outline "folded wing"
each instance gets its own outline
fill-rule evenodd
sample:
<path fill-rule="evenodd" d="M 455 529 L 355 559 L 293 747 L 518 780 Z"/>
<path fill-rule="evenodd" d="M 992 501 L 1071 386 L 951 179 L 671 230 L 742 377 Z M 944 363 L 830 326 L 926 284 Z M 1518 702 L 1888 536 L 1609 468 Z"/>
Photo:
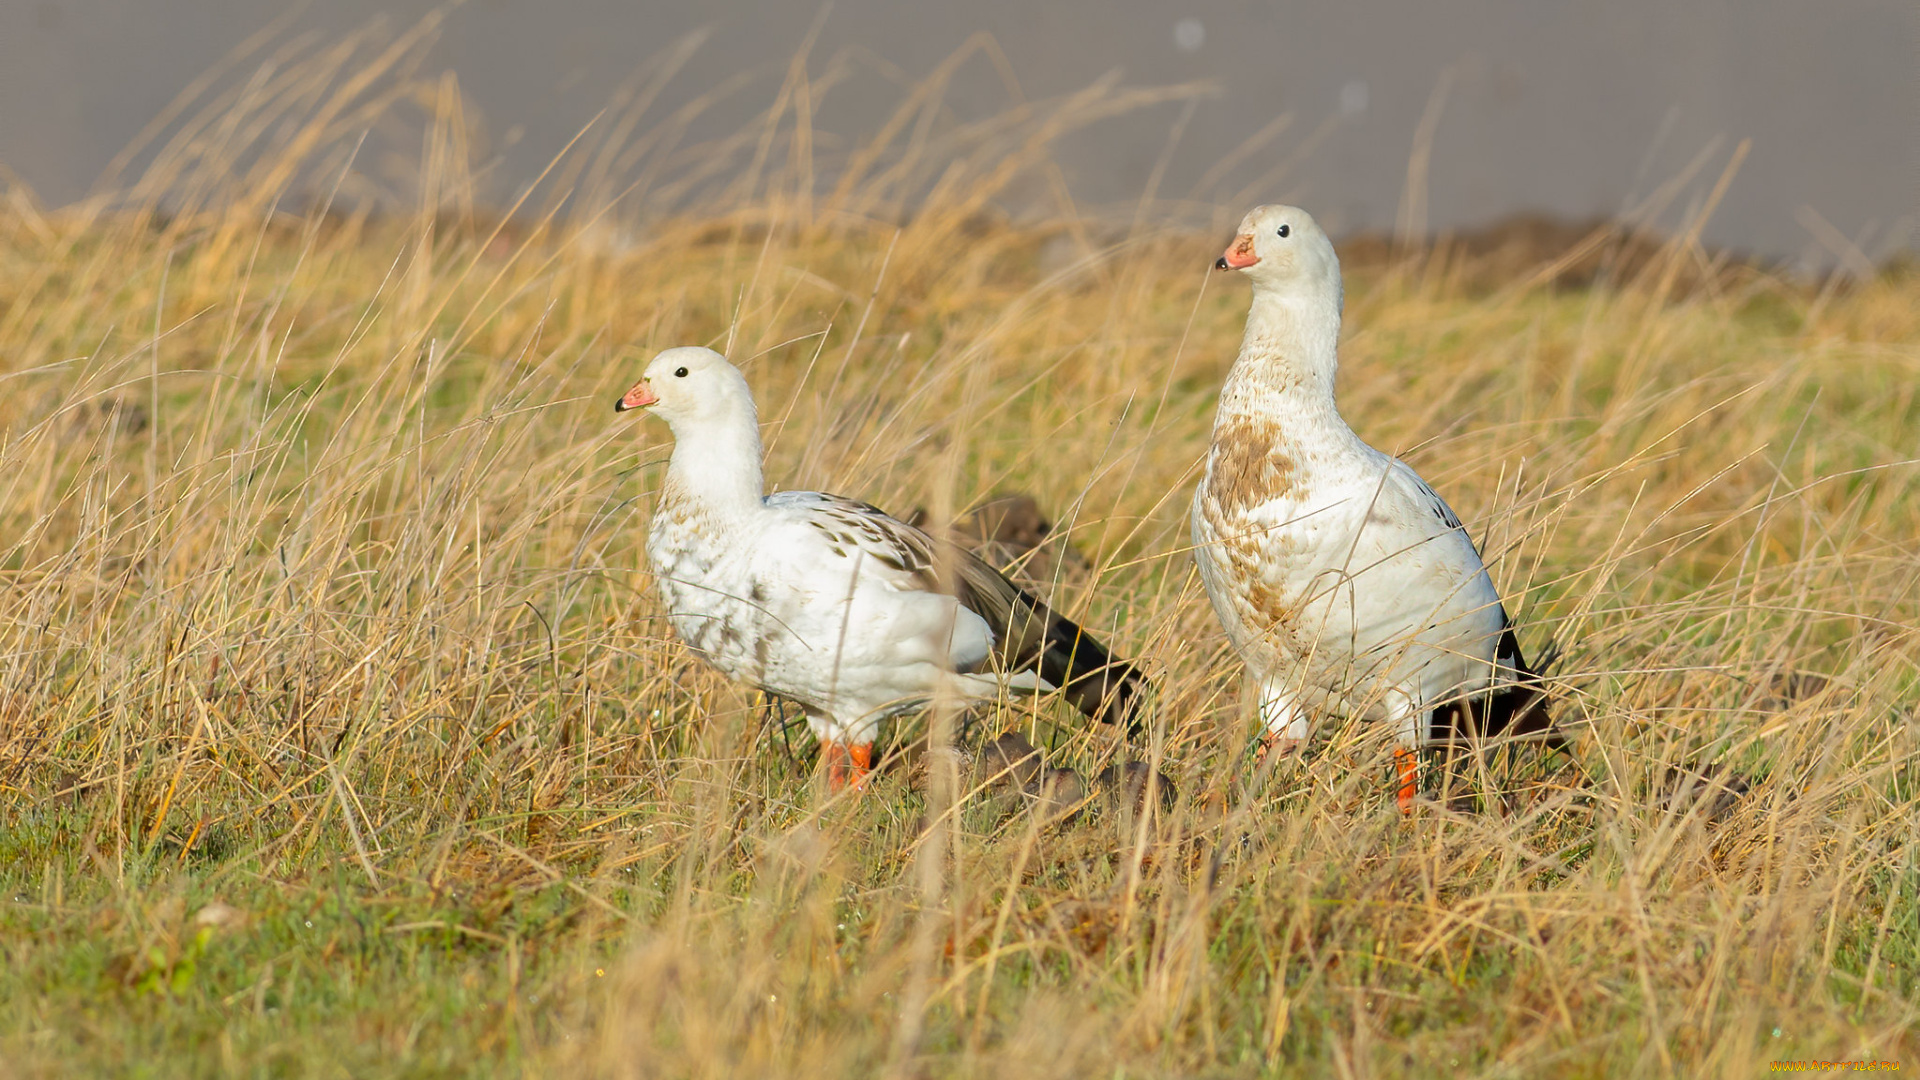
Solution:
<path fill-rule="evenodd" d="M 876 507 L 851 499 L 816 492 L 790 491 L 767 496 L 767 506 L 795 512 L 835 550 L 872 559 L 874 571 L 893 578 L 897 586 L 952 596 L 966 609 L 979 616 L 992 631 L 991 666 L 1005 675 L 1032 673 L 1089 717 L 1137 730 L 1147 681 L 1132 664 L 1116 658 L 1087 632 L 1017 586 L 973 553 L 897 520 Z"/>

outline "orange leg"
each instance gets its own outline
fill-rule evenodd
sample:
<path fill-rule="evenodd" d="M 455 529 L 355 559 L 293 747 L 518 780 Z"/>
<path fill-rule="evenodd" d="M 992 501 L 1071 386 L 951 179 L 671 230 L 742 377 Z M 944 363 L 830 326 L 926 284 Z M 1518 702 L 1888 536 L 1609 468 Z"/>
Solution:
<path fill-rule="evenodd" d="M 1272 732 L 1266 732 L 1261 735 L 1255 758 L 1255 766 L 1264 766 L 1271 760 L 1283 759 L 1289 755 L 1297 753 L 1304 744 L 1304 740 L 1282 736 Z"/>
<path fill-rule="evenodd" d="M 1404 748 L 1395 748 L 1394 759 L 1398 776 L 1397 799 L 1398 806 L 1403 815 L 1411 815 L 1414 800 L 1418 790 L 1419 762 L 1417 751 Z"/>
<path fill-rule="evenodd" d="M 821 740 L 821 752 L 827 768 L 828 791 L 837 792 L 850 788 L 856 791 L 865 790 L 871 771 L 872 743 L 851 744 L 828 740 Z"/>

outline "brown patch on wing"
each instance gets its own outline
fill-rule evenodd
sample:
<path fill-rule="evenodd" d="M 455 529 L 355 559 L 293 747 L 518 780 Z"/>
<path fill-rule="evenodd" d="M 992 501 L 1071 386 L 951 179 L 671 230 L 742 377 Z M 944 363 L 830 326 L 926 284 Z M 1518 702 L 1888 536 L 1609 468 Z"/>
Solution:
<path fill-rule="evenodd" d="M 1208 495 L 1227 514 L 1238 514 L 1288 492 L 1295 484 L 1300 468 L 1298 462 L 1282 450 L 1278 423 L 1243 417 L 1227 417 L 1214 429 L 1206 482 Z"/>
<path fill-rule="evenodd" d="M 934 588 L 935 540 L 923 531 L 896 520 L 877 507 L 851 499 L 818 493 L 802 493 L 807 502 L 787 504 L 803 506 L 811 512 L 805 520 L 827 540 L 830 552 L 842 558 L 850 558 L 856 553 L 873 558 L 886 567 L 910 575 L 920 587 Z"/>

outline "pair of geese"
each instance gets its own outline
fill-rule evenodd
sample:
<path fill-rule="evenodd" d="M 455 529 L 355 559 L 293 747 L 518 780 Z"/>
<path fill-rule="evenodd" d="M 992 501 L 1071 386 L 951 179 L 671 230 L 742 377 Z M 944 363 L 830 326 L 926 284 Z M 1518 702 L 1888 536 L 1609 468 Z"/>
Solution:
<path fill-rule="evenodd" d="M 1395 737 L 1399 806 L 1409 811 L 1418 786 L 1418 748 L 1474 735 L 1538 738 L 1557 743 L 1538 675 L 1528 668 L 1480 555 L 1454 512 L 1408 465 L 1363 443 L 1340 416 L 1333 397 L 1343 293 L 1336 251 L 1308 214 L 1290 206 L 1262 206 L 1249 213 L 1216 267 L 1246 274 L 1254 289 L 1244 340 L 1221 392 L 1206 467 L 1192 504 L 1194 555 L 1212 606 L 1258 687 L 1263 754 L 1302 746 L 1317 715 L 1385 721 Z M 1088 717 L 1136 726 L 1150 688 L 1140 671 L 970 553 L 856 500 L 811 491 L 764 492 L 756 407 L 743 374 L 712 349 L 681 347 L 661 352 L 615 408 L 650 410 L 670 424 L 675 441 L 646 548 L 672 626 L 685 643 L 726 675 L 798 704 L 821 745 L 831 788 L 864 785 L 881 720 L 934 699 L 982 700 L 1010 689 L 1058 691 Z"/>

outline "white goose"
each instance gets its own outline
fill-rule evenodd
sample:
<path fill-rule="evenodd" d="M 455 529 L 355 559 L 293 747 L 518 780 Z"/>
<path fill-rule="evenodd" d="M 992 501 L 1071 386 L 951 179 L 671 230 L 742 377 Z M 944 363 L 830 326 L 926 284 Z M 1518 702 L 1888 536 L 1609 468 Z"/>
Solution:
<path fill-rule="evenodd" d="M 1004 687 L 1058 689 L 1087 716 L 1132 724 L 1147 684 L 1137 670 L 973 555 L 858 501 L 805 490 L 764 495 L 758 417 L 744 374 L 710 349 L 683 346 L 661 352 L 615 409 L 645 408 L 667 421 L 676 441 L 648 536 L 647 554 L 672 625 L 683 641 L 723 673 L 800 705 L 821 745 L 831 787 L 864 784 L 880 721 L 948 692 L 968 701 L 993 697 Z"/>
<path fill-rule="evenodd" d="M 1339 415 L 1334 394 L 1343 291 L 1337 257 L 1327 237 L 1304 210 L 1278 205 L 1254 208 L 1216 267 L 1241 271 L 1253 282 L 1253 297 L 1243 343 L 1221 392 L 1205 470 L 1191 512 L 1196 559 L 1208 598 L 1259 688 L 1263 751 L 1297 749 L 1317 712 L 1385 721 L 1394 728 L 1400 808 L 1409 811 L 1418 784 L 1417 748 L 1473 734 L 1538 737 L 1557 744 L 1537 674 L 1527 668 L 1496 589 L 1460 519 L 1409 465 L 1364 443 Z"/>

